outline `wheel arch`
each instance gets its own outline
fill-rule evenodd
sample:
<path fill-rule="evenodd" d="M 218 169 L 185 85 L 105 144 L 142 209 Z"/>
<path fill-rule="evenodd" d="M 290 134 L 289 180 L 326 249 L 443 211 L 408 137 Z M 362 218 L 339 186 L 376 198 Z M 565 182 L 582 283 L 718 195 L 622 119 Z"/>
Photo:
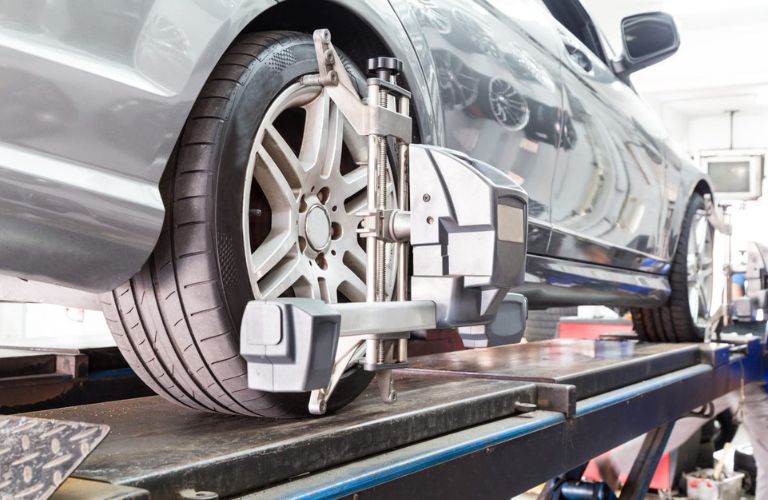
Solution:
<path fill-rule="evenodd" d="M 676 203 L 673 215 L 672 227 L 673 233 L 669 250 L 669 255 L 674 255 L 681 240 L 681 230 L 687 209 L 691 199 L 695 194 L 703 195 L 713 195 L 714 193 L 710 180 L 704 174 L 693 177 L 685 184 L 681 188 L 679 193 L 685 195 L 685 203 Z"/>
<path fill-rule="evenodd" d="M 210 40 L 205 57 L 198 62 L 198 69 L 206 78 L 196 82 L 182 122 L 178 127 L 177 140 L 181 135 L 182 127 L 205 83 L 225 51 L 243 34 L 274 30 L 289 30 L 311 34 L 315 29 L 328 28 L 332 33 L 334 45 L 341 49 L 354 63 L 364 71 L 368 57 L 383 55 L 398 57 L 404 64 L 405 87 L 412 92 L 413 142 L 434 142 L 436 122 L 426 81 L 417 56 L 396 14 L 387 0 L 363 0 L 356 3 L 338 0 L 314 0 L 309 3 L 299 0 L 283 0 L 246 13 L 240 10 L 232 11 L 228 26 L 223 25 L 216 39 Z M 169 155 L 161 176 L 157 181 L 159 185 L 168 176 Z M 121 282 L 131 277 L 127 275 L 114 282 Z M 223 30 L 227 33 L 223 44 L 221 38 Z M 401 28 L 393 30 L 392 25 Z M 158 225 L 157 234 L 161 231 Z"/>
<path fill-rule="evenodd" d="M 368 58 L 383 55 L 397 57 L 404 62 L 404 80 L 400 83 L 413 93 L 412 112 L 414 119 L 414 141 L 430 142 L 434 134 L 434 117 L 431 111 L 429 91 L 417 55 L 397 16 L 387 0 L 366 0 L 355 2 L 336 0 L 314 0 L 308 3 L 302 0 L 280 0 L 277 4 L 260 13 L 242 32 L 251 32 L 273 30 L 291 30 L 311 34 L 315 29 L 326 28 L 331 31 L 333 44 L 341 50 L 364 72 Z"/>

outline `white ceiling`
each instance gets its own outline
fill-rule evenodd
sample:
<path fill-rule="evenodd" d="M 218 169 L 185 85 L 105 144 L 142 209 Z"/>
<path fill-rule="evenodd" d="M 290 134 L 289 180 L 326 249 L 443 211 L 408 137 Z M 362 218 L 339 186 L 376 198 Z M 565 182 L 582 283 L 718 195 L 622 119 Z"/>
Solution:
<path fill-rule="evenodd" d="M 768 43 L 768 0 L 582 0 L 615 47 L 620 47 L 619 23 L 622 17 L 635 13 L 663 10 L 675 16 L 681 36 L 681 46 L 678 52 L 669 59 L 635 74 L 632 79 L 638 91 L 650 101 L 673 109 L 687 116 L 710 115 L 734 109 L 744 112 L 768 111 L 768 58 L 765 53 Z"/>

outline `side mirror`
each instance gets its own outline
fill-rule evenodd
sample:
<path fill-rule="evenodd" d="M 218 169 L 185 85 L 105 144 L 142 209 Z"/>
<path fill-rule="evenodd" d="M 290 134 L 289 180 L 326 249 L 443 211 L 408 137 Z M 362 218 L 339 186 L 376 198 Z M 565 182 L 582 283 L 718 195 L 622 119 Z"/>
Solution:
<path fill-rule="evenodd" d="M 669 14 L 657 12 L 634 15 L 624 18 L 621 23 L 622 36 L 624 51 L 621 60 L 616 62 L 616 72 L 621 76 L 627 76 L 631 73 L 654 64 L 672 55 L 678 50 L 680 43 L 679 34 L 674 20 Z"/>

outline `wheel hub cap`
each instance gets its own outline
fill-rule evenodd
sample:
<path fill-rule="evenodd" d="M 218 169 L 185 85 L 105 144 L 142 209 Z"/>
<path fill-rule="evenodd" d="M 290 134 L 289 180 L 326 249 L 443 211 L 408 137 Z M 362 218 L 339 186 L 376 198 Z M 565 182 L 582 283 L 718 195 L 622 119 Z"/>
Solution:
<path fill-rule="evenodd" d="M 330 243 L 331 237 L 331 222 L 328 213 L 324 207 L 320 204 L 311 206 L 308 210 L 305 222 L 305 232 L 308 244 L 316 251 L 324 251 Z"/>

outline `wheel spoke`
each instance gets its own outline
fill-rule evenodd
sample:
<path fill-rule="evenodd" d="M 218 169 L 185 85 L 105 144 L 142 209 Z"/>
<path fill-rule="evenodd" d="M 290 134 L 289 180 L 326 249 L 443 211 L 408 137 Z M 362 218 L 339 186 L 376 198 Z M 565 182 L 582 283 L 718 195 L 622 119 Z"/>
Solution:
<path fill-rule="evenodd" d="M 707 234 L 709 230 L 708 223 L 703 215 L 697 220 L 696 232 L 697 252 L 699 256 L 703 256 L 706 252 L 708 241 Z"/>
<path fill-rule="evenodd" d="M 332 103 L 329 111 L 327 135 L 326 154 L 325 163 L 322 169 L 322 177 L 327 178 L 333 171 L 338 172 L 340 168 L 344 138 L 344 128 L 345 121 L 341 113 L 335 103 Z"/>
<path fill-rule="evenodd" d="M 283 222 L 280 225 L 287 228 L 289 224 L 294 223 L 294 217 L 290 215 L 296 212 L 298 207 L 297 198 L 297 194 L 292 188 L 289 182 L 267 149 L 260 147 L 257 151 L 257 156 L 261 161 L 257 163 L 254 173 L 254 177 L 257 183 L 261 186 L 270 205 L 273 215 L 273 228 L 276 214 L 288 214 L 287 217 L 277 218 Z"/>
<path fill-rule="evenodd" d="M 262 298 L 275 298 L 279 297 L 300 280 L 304 275 L 304 265 L 298 255 L 283 260 L 263 279 L 258 283 Z"/>
<path fill-rule="evenodd" d="M 367 259 L 365 251 L 358 244 L 352 244 L 344 255 L 342 270 L 340 274 L 340 281 L 339 290 L 352 301 L 364 301 L 367 293 L 367 288 L 365 283 L 361 276 L 365 276 L 365 271 L 367 263 Z"/>
<path fill-rule="evenodd" d="M 347 249 L 343 259 L 344 263 L 344 268 L 349 271 L 358 276 L 364 276 L 367 263 L 367 257 L 366 253 L 357 243 L 350 245 L 350 249 Z"/>
<path fill-rule="evenodd" d="M 293 287 L 296 296 L 301 297 L 325 300 L 319 281 L 314 272 L 305 261 L 302 265 L 300 274 L 301 276 L 294 285 Z"/>
<path fill-rule="evenodd" d="M 362 166 L 355 169 L 342 177 L 344 184 L 344 198 L 345 200 L 354 195 L 359 193 L 365 189 L 368 181 L 367 172 L 367 167 Z"/>
<path fill-rule="evenodd" d="M 288 257 L 293 250 L 298 256 L 297 243 L 297 237 L 295 231 L 277 231 L 273 230 L 268 236 L 266 240 L 253 252 L 251 260 L 254 275 L 258 281 L 269 273 L 276 266 Z"/>
<path fill-rule="evenodd" d="M 366 209 L 367 203 L 367 197 L 365 193 L 361 193 L 348 199 L 345 203 L 345 209 L 346 213 L 351 215 L 359 213 Z"/>
<path fill-rule="evenodd" d="M 695 321 L 698 317 L 700 302 L 698 287 L 694 286 L 689 288 L 689 309 L 693 320 Z"/>
<path fill-rule="evenodd" d="M 310 178 L 315 181 L 321 178 L 327 178 L 334 169 L 338 168 L 340 162 L 343 140 L 343 128 L 344 120 L 336 105 L 332 103 L 326 91 L 322 91 L 319 96 L 305 106 L 306 118 L 302 143 L 299 158 Z"/>
<path fill-rule="evenodd" d="M 694 215 L 694 219 L 692 220 L 689 234 L 688 251 L 688 255 L 695 255 L 699 252 L 698 239 L 698 226 L 697 219 Z"/>
<path fill-rule="evenodd" d="M 348 121 L 344 119 L 344 130 L 343 136 L 344 144 L 355 162 L 359 165 L 364 165 L 367 163 L 368 143 L 368 138 L 365 136 L 361 136 L 356 133 Z"/>
<path fill-rule="evenodd" d="M 707 318 L 709 315 L 709 302 L 706 291 L 703 283 L 699 282 L 697 288 L 697 292 L 699 296 L 699 303 L 701 308 L 699 312 L 701 317 Z"/>
<path fill-rule="evenodd" d="M 365 283 L 356 275 L 349 270 L 347 273 L 347 278 L 342 282 L 338 288 L 339 291 L 351 301 L 356 302 L 363 302 L 366 300 L 367 290 Z"/>
<path fill-rule="evenodd" d="M 299 159 L 295 154 L 282 135 L 272 124 L 266 127 L 262 145 L 265 152 L 272 160 L 277 169 L 281 172 L 290 187 L 296 196 L 308 188 L 304 184 L 306 173 Z"/>

